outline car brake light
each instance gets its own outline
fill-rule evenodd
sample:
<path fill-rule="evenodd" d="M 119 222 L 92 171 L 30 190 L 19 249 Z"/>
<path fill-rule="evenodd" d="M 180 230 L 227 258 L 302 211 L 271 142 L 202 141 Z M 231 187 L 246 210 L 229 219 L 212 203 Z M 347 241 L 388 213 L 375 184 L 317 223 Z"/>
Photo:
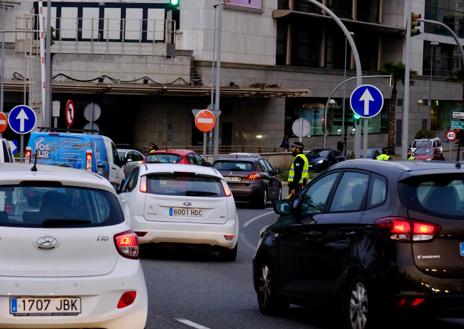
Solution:
<path fill-rule="evenodd" d="M 233 234 L 229 234 L 231 235 L 224 235 L 224 238 L 228 241 L 232 241 L 235 237 L 235 235 Z"/>
<path fill-rule="evenodd" d="M 31 151 L 32 153 L 31 147 L 26 147 L 25 158 L 25 163 L 30 163 L 31 161 Z"/>
<path fill-rule="evenodd" d="M 440 226 L 430 223 L 423 222 L 419 221 L 413 221 L 403 218 L 398 218 L 386 217 L 388 218 L 383 218 L 376 221 L 376 226 L 382 229 L 388 229 L 390 232 L 390 237 L 392 240 L 403 241 L 425 241 L 432 240 L 439 231 L 440 230 Z"/>
<path fill-rule="evenodd" d="M 138 259 L 139 253 L 139 246 L 138 239 L 136 233 L 129 231 L 125 231 L 114 236 L 114 239 L 116 247 L 121 256 L 132 259 Z"/>
<path fill-rule="evenodd" d="M 127 291 L 122 294 L 118 302 L 117 307 L 118 309 L 127 307 L 127 306 L 131 305 L 135 301 L 137 293 L 135 292 L 137 291 Z"/>
<path fill-rule="evenodd" d="M 224 193 L 226 197 L 231 197 L 232 195 L 232 193 L 227 183 L 223 180 L 221 180 L 222 188 L 223 186 Z"/>
<path fill-rule="evenodd" d="M 262 178 L 261 177 L 261 175 L 260 174 L 255 172 L 256 173 L 252 173 L 247 176 L 246 179 L 250 180 L 254 180 Z"/>
<path fill-rule="evenodd" d="M 140 192 L 145 193 L 147 193 L 147 176 L 142 176 L 140 180 L 140 189 L 139 187 Z"/>
<path fill-rule="evenodd" d="M 417 297 L 403 297 L 405 296 L 398 298 L 397 305 L 400 307 L 417 307 L 424 303 L 425 302 L 425 298 Z"/>
<path fill-rule="evenodd" d="M 86 153 L 86 170 L 88 171 L 92 171 L 92 151 L 90 150 L 89 149 Z"/>

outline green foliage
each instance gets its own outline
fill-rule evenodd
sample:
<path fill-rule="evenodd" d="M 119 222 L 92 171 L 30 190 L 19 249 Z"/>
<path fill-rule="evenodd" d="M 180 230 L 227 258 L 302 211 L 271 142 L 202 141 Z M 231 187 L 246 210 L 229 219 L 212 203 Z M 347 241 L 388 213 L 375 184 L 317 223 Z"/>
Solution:
<path fill-rule="evenodd" d="M 404 82 L 405 65 L 402 63 L 395 63 L 397 64 L 389 63 L 385 63 L 384 66 L 384 73 L 388 74 L 392 76 L 392 82 L 393 86 L 396 86 L 398 81 Z"/>
<path fill-rule="evenodd" d="M 424 128 L 422 128 L 416 133 L 415 138 L 416 139 L 430 138 L 434 138 L 436 134 L 435 133 L 434 131 Z"/>

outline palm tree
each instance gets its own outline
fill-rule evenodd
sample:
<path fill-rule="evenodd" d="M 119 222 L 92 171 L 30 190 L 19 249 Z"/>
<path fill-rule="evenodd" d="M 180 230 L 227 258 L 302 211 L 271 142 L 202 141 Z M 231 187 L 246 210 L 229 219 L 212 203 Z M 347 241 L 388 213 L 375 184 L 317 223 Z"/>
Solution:
<path fill-rule="evenodd" d="M 404 83 L 404 78 L 405 68 L 404 64 L 400 63 L 395 64 L 389 63 L 384 64 L 384 73 L 391 75 L 392 87 L 391 95 L 390 100 L 390 105 L 388 115 L 388 141 L 387 145 L 388 149 L 394 152 L 395 148 L 395 129 L 396 117 L 397 91 L 397 87 L 399 82 Z"/>

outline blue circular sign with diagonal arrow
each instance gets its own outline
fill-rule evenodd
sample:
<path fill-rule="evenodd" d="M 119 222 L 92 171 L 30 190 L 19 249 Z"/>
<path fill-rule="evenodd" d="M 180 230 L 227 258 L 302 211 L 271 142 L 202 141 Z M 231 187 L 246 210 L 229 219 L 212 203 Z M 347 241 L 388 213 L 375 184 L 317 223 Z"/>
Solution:
<path fill-rule="evenodd" d="M 24 105 L 16 105 L 9 113 L 8 118 L 9 126 L 15 133 L 20 134 L 26 134 L 32 131 L 35 126 L 36 122 L 36 115 L 33 109 L 28 106 Z"/>
<path fill-rule="evenodd" d="M 350 104 L 353 112 L 363 118 L 371 118 L 379 114 L 382 109 L 384 104 L 384 100 L 382 92 L 376 87 L 372 85 L 367 84 L 363 84 L 355 88 L 352 93 L 350 99 Z"/>

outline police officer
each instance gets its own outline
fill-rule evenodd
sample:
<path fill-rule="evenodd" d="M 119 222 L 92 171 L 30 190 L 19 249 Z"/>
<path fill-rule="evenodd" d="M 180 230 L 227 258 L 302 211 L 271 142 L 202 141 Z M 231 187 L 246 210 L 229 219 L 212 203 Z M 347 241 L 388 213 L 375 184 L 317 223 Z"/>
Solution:
<path fill-rule="evenodd" d="M 383 149 L 381 154 L 379 154 L 376 158 L 376 160 L 385 161 L 387 161 L 391 159 L 390 155 L 388 155 L 386 149 Z"/>
<path fill-rule="evenodd" d="M 301 190 L 308 181 L 309 179 L 309 162 L 306 156 L 303 152 L 304 148 L 304 144 L 297 141 L 292 144 L 292 156 L 294 156 L 294 160 L 292 164 L 290 169 L 288 178 L 289 194 L 289 198 L 297 194 L 299 190 Z"/>
<path fill-rule="evenodd" d="M 416 160 L 416 158 L 414 154 L 411 149 L 408 149 L 407 160 Z"/>

